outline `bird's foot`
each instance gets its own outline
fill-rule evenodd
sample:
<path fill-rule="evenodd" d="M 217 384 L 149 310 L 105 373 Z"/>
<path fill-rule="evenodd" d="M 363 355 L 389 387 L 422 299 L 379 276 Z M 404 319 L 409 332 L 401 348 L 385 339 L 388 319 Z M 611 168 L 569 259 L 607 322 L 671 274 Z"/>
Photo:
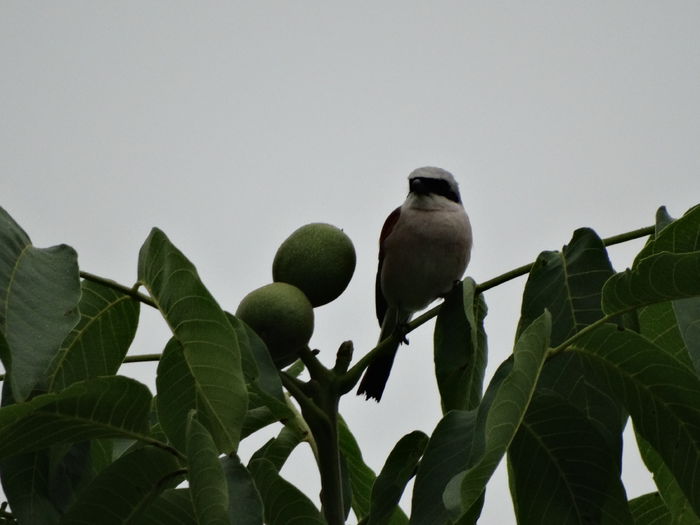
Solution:
<path fill-rule="evenodd" d="M 409 341 L 406 336 L 409 330 L 408 323 L 399 323 L 396 328 L 396 332 L 400 343 L 408 345 Z"/>

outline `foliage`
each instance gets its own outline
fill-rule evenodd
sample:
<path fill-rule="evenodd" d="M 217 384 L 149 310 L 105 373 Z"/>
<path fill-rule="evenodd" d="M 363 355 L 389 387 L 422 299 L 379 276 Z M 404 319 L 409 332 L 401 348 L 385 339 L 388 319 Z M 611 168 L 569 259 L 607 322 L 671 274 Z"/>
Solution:
<path fill-rule="evenodd" d="M 384 342 L 352 364 L 352 342 L 341 343 L 333 369 L 324 368 L 309 348 L 300 348 L 296 364 L 278 371 L 261 338 L 242 321 L 222 310 L 188 259 L 159 229 L 153 229 L 139 253 L 137 284 L 130 288 L 79 270 L 75 252 L 69 246 L 35 249 L 25 231 L 0 208 L 0 356 L 5 370 L 0 415 L 0 476 L 9 505 L 0 507 L 0 523 L 59 524 L 98 523 L 169 524 L 222 523 L 241 524 L 344 523 L 352 510 L 358 523 L 429 525 L 476 523 L 490 478 L 500 461 L 507 458 L 513 505 L 519 524 L 700 524 L 700 205 L 675 221 L 661 208 L 655 226 L 604 240 L 589 228 L 578 229 L 563 250 L 542 252 L 534 263 L 479 285 L 467 278 L 438 306 L 408 324 L 411 331 L 435 315 L 435 371 L 444 415 L 430 436 L 415 430 L 399 440 L 377 476 L 364 462 L 359 444 L 338 412 L 339 397 L 351 392 L 367 365 L 389 346 Z M 487 348 L 485 291 L 523 273 L 528 274 L 513 352 L 484 387 Z M 143 304 L 159 309 L 173 335 L 157 358 L 156 396 L 143 385 L 118 373 L 122 364 L 142 358 L 128 355 Z M 655 478 L 658 491 L 629 500 L 621 481 L 622 431 L 631 420 L 643 460 Z M 280 474 L 288 457 L 300 444 L 308 444 L 315 455 L 322 484 L 321 507 Z M 629 269 L 616 273 L 609 261 L 606 245 L 651 235 Z M 236 452 L 241 441 L 277 421 L 282 429 L 245 463 Z M 415 477 L 409 515 L 397 505 L 409 481 Z M 298 379 L 304 367 L 311 380 Z"/>

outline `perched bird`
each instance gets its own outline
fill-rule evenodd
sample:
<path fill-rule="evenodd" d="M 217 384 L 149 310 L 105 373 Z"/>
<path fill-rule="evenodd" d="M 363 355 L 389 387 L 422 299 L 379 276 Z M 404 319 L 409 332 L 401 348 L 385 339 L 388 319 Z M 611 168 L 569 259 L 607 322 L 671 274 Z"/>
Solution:
<path fill-rule="evenodd" d="M 462 277 L 470 258 L 472 243 L 472 235 L 470 221 L 463 207 L 457 183 L 450 172 L 436 167 L 423 167 L 413 171 L 409 176 L 409 192 L 405 202 L 388 216 L 382 228 L 379 244 L 379 260 L 375 288 L 377 317 L 381 328 L 379 340 L 383 340 L 407 324 L 414 313 L 425 308 L 434 300 L 447 294 Z M 393 347 L 370 364 L 361 380 L 357 394 L 380 401 L 400 342 L 398 339 Z"/>

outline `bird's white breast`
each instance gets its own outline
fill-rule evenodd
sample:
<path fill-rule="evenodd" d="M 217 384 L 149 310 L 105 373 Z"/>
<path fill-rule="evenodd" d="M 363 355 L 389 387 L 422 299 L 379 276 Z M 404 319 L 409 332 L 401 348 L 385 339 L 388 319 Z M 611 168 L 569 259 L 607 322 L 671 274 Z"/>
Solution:
<path fill-rule="evenodd" d="M 472 243 L 471 227 L 466 213 L 461 205 L 441 197 L 410 197 L 401 208 L 401 214 L 390 235 L 385 239 L 381 281 L 382 291 L 389 305 L 405 312 L 414 312 L 424 308 L 438 297 L 449 292 L 455 282 L 461 278 L 469 261 Z"/>

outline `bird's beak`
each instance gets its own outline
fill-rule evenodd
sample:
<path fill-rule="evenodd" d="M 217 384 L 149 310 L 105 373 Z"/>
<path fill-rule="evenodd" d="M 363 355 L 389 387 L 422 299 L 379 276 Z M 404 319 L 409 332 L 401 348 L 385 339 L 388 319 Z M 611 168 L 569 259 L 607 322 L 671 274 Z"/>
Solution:
<path fill-rule="evenodd" d="M 426 185 L 422 178 L 418 177 L 414 177 L 416 178 L 411 179 L 409 183 L 409 189 L 411 193 L 420 194 L 427 194 L 428 190 Z"/>

